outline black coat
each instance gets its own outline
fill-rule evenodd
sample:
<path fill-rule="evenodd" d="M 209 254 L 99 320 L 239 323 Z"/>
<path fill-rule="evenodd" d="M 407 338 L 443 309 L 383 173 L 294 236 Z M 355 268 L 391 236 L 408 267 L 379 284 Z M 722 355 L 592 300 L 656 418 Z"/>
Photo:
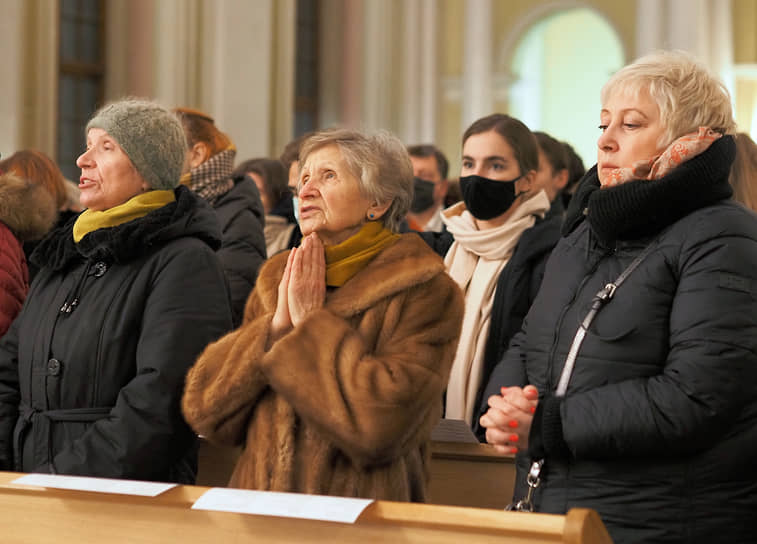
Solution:
<path fill-rule="evenodd" d="M 42 266 L 20 315 L 0 343 L 0 469 L 165 481 L 192 482 L 194 478 L 194 435 L 181 416 L 179 405 L 185 374 L 203 348 L 231 328 L 231 316 L 224 276 L 214 249 L 221 243 L 217 220 L 210 207 L 182 186 L 176 190 L 177 200 L 132 222 L 91 232 L 75 245 L 72 235 L 74 220 L 49 234 L 32 256 Z"/>
<path fill-rule="evenodd" d="M 253 180 L 248 177 L 234 179 L 234 187 L 215 201 L 213 205 L 221 225 L 222 241 L 218 254 L 228 281 L 230 291 L 234 326 L 238 326 L 242 320 L 245 303 L 255 283 L 259 269 L 266 258 L 266 247 L 264 233 L 264 214 L 259 192 Z"/>
<path fill-rule="evenodd" d="M 749 211 L 726 198 L 730 193 L 727 178 L 735 147 L 731 137 L 723 137 L 701 154 L 658 181 L 639 180 L 599 191 L 595 168 L 588 173 L 567 218 L 568 233 L 551 253 L 541 290 L 504 360 L 503 386 L 535 384 L 541 396 L 530 434 L 530 456 L 545 458 L 545 478 L 535 496 L 538 511 L 562 513 L 573 507 L 596 508 L 616 543 L 633 542 L 680 543 L 753 541 L 757 526 L 757 287 L 757 218 Z M 580 349 L 565 398 L 553 394 L 572 340 L 597 291 L 615 279 L 652 240 L 655 248 L 629 277 L 595 318 Z M 523 497 L 527 456 L 519 456 L 516 497 Z"/>

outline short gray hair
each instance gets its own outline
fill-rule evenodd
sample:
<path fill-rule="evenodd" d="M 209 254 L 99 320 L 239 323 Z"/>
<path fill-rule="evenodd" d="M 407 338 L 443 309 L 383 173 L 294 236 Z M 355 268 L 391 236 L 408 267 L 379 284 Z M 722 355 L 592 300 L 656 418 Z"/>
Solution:
<path fill-rule="evenodd" d="M 679 137 L 695 131 L 703 125 L 723 134 L 732 133 L 736 126 L 733 116 L 730 94 L 722 82 L 712 74 L 691 55 L 682 51 L 658 51 L 640 58 L 616 72 L 606 83 L 601 90 L 601 101 L 604 105 L 611 95 L 629 92 L 635 95 L 646 89 L 659 108 L 661 123 L 665 130 L 660 146 L 666 146 Z"/>
<path fill-rule="evenodd" d="M 394 232 L 398 232 L 407 213 L 413 196 L 413 171 L 411 161 L 404 145 L 397 137 L 386 131 L 381 131 L 371 134 L 365 134 L 358 131 L 345 129 L 329 129 L 315 133 L 302 143 L 299 157 L 300 165 L 304 163 L 309 154 L 326 146 L 334 145 L 338 147 L 347 166 L 359 181 L 361 195 L 380 204 L 391 203 L 385 214 L 381 218 L 385 226 Z"/>

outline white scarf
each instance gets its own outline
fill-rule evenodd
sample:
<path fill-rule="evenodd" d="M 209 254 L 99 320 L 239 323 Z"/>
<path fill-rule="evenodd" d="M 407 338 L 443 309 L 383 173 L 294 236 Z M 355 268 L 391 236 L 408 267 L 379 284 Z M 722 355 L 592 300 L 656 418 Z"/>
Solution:
<path fill-rule="evenodd" d="M 443 220 L 455 240 L 443 260 L 449 274 L 458 284 L 465 294 L 465 309 L 460 339 L 452 368 L 446 395 L 446 419 L 464 419 L 470 426 L 475 408 L 474 404 L 482 376 L 485 349 L 488 336 L 494 293 L 500 273 L 509 260 L 523 232 L 534 225 L 537 215 L 542 218 L 551 205 L 543 190 L 521 204 L 502 226 L 478 231 L 474 218 L 461 202 L 443 211 Z"/>

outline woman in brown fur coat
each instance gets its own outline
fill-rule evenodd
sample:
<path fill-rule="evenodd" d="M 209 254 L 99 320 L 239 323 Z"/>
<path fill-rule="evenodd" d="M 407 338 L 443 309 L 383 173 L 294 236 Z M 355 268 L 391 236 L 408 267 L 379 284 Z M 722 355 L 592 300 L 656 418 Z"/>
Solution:
<path fill-rule="evenodd" d="M 208 346 L 188 375 L 182 407 L 186 418 L 195 430 L 211 441 L 244 447 L 229 484 L 233 487 L 393 500 L 424 501 L 428 472 L 430 432 L 440 418 L 442 400 L 460 331 L 463 307 L 460 290 L 445 272 L 442 260 L 415 234 L 395 235 L 412 199 L 412 166 L 400 140 L 385 133 L 369 136 L 352 131 L 336 130 L 313 134 L 302 147 L 299 188 L 300 224 L 304 237 L 300 247 L 273 257 L 264 266 L 246 306 L 242 327 Z"/>

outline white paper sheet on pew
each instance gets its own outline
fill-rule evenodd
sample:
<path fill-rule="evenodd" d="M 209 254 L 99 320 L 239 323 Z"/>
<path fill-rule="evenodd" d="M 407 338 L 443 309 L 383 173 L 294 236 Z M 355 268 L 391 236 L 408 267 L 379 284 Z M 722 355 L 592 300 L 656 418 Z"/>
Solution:
<path fill-rule="evenodd" d="M 316 495 L 221 488 L 212 488 L 202 495 L 193 505 L 193 509 L 253 514 L 349 523 L 354 523 L 366 507 L 374 501 L 370 499 L 359 499 Z"/>
<path fill-rule="evenodd" d="M 154 497 L 176 486 L 177 484 L 140 481 L 99 478 L 43 474 L 28 474 L 12 481 L 11 483 L 43 487 L 94 492 Z"/>

